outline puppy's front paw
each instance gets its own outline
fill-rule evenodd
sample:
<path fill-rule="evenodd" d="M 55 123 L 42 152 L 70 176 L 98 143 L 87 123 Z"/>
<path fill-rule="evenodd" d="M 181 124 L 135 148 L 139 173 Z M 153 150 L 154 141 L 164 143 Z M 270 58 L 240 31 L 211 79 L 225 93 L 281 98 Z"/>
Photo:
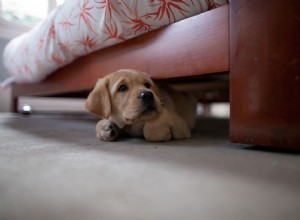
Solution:
<path fill-rule="evenodd" d="M 168 141 L 172 139 L 172 137 L 171 132 L 169 128 L 163 128 L 157 129 L 154 131 L 151 129 L 148 128 L 144 129 L 144 137 L 147 141 L 156 142 Z"/>
<path fill-rule="evenodd" d="M 110 141 L 116 139 L 119 133 L 118 128 L 115 124 L 108 120 L 104 119 L 104 120 L 99 121 L 96 126 L 96 135 L 99 140 Z"/>
<path fill-rule="evenodd" d="M 149 141 L 167 141 L 173 138 L 174 139 L 181 139 L 190 138 L 191 136 L 191 132 L 186 122 L 180 117 L 176 114 L 167 110 L 168 109 L 162 108 L 162 110 L 157 118 L 153 120 L 149 121 L 146 122 L 143 130 L 145 139 Z"/>

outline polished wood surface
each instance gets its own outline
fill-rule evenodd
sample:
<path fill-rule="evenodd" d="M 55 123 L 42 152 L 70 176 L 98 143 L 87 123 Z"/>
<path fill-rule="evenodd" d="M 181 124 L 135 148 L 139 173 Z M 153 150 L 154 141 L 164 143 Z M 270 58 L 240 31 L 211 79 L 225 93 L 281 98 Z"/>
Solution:
<path fill-rule="evenodd" d="M 284 1 L 280 0 L 267 1 L 255 0 L 231 0 L 230 41 L 230 66 L 231 108 L 230 137 L 233 142 L 268 146 L 296 148 L 300 149 L 300 0 L 288 0 Z"/>
<path fill-rule="evenodd" d="M 161 79 L 192 76 L 227 71 L 229 70 L 229 7 L 227 5 L 216 9 L 203 13 L 141 36 L 123 43 L 110 47 L 80 58 L 69 65 L 59 70 L 40 83 L 36 84 L 31 84 L 15 85 L 13 88 L 13 93 L 15 97 L 22 95 L 44 95 L 90 89 L 93 87 L 97 79 L 109 73 L 117 70 L 121 68 L 132 68 L 147 72 L 155 79 Z"/>

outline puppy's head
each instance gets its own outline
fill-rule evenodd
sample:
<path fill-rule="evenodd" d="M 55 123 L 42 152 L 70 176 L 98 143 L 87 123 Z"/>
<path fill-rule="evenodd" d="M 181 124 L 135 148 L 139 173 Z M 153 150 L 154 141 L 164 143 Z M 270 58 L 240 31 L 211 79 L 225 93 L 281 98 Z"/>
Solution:
<path fill-rule="evenodd" d="M 109 119 L 120 127 L 122 127 L 127 124 L 133 124 L 137 122 L 153 119 L 161 111 L 161 102 L 159 96 L 157 87 L 150 78 L 144 73 L 133 70 L 120 70 L 110 74 L 103 78 L 99 79 L 95 87 L 89 95 L 86 102 L 86 109 L 90 112 L 106 119 Z"/>

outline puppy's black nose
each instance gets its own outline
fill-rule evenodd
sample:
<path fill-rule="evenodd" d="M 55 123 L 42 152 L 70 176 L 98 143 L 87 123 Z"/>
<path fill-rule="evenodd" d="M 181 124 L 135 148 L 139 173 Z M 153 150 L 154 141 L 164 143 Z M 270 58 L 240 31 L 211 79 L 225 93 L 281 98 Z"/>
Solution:
<path fill-rule="evenodd" d="M 148 91 L 143 91 L 143 93 L 142 91 L 138 97 L 142 102 L 149 105 L 153 105 L 154 103 L 154 97 L 152 92 Z"/>

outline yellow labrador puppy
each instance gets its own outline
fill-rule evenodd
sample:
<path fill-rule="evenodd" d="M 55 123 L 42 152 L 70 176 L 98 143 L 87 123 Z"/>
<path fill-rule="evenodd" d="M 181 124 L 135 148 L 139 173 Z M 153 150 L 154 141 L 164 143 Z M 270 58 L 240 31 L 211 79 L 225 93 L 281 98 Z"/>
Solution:
<path fill-rule="evenodd" d="M 97 115 L 103 118 L 96 124 L 96 134 L 98 139 L 108 141 L 116 139 L 120 131 L 129 135 L 139 137 L 143 137 L 149 141 L 167 141 L 171 139 L 178 139 L 189 138 L 192 130 L 195 124 L 196 116 L 196 107 L 197 101 L 192 95 L 175 91 L 170 88 L 158 88 L 150 78 L 149 76 L 142 72 L 128 69 L 123 69 L 108 75 L 103 78 L 99 79 L 95 87 L 89 95 L 86 102 L 86 108 L 89 112 Z"/>

